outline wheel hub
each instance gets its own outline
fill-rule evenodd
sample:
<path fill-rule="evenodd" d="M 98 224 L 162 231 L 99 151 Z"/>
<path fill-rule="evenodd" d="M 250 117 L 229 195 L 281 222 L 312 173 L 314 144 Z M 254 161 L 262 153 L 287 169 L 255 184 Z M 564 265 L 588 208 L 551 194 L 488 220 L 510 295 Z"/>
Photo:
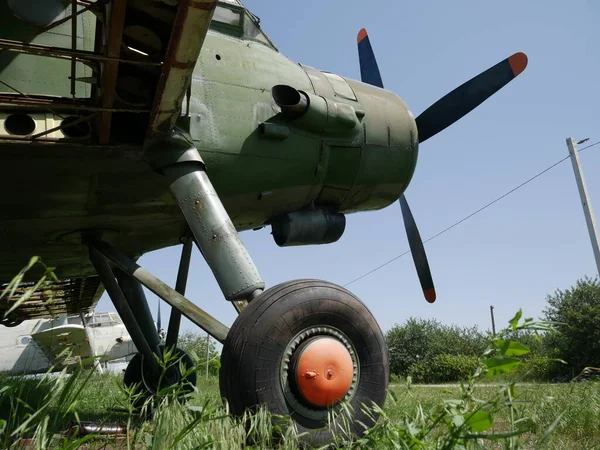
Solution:
<path fill-rule="evenodd" d="M 327 407 L 338 403 L 346 394 L 352 385 L 354 370 L 352 358 L 346 347 L 337 339 L 327 336 L 320 336 L 307 341 L 297 349 L 292 356 L 291 360 L 297 388 L 302 397 L 310 404 L 319 407 Z"/>
<path fill-rule="evenodd" d="M 351 401 L 355 394 L 360 376 L 359 362 L 356 351 L 347 336 L 338 329 L 328 326 L 311 326 L 296 334 L 287 345 L 280 366 L 280 382 L 286 400 L 297 413 L 307 418 L 315 420 L 326 420 L 328 416 L 328 410 L 332 408 L 337 411 L 340 407 L 342 402 Z M 298 377 L 298 368 L 300 360 L 302 364 L 301 373 L 303 377 Z M 335 351 L 326 352 L 325 345 L 330 346 Z M 328 353 L 333 354 L 333 360 L 326 361 Z M 348 369 L 346 356 L 350 356 L 350 368 Z M 346 374 L 350 375 L 350 384 L 347 384 Z M 298 380 L 304 378 L 302 389 Z M 321 356 L 313 360 L 309 359 L 313 355 Z M 344 369 L 344 375 L 340 375 L 340 369 Z M 311 343 L 315 344 L 306 350 Z M 340 351 L 339 343 L 344 350 Z M 330 341 L 316 342 L 326 339 Z M 331 388 L 337 385 L 336 389 Z"/>

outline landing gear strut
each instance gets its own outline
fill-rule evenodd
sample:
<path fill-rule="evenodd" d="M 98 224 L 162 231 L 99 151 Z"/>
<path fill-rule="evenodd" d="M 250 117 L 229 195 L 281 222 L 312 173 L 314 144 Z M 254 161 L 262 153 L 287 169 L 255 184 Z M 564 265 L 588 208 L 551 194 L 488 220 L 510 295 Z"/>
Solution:
<path fill-rule="evenodd" d="M 176 341 L 170 346 L 171 358 L 164 369 L 159 362 L 163 359 L 165 346 L 161 345 L 157 330 L 154 325 L 140 281 L 125 269 L 134 263 L 103 242 L 89 242 L 90 257 L 108 293 L 132 338 L 135 345 L 139 352 L 132 359 L 125 370 L 124 383 L 127 388 L 137 385 L 135 405 L 139 407 L 145 402 L 147 398 L 159 392 L 162 388 L 178 385 L 183 387 L 177 391 L 179 397 L 185 398 L 185 394 L 191 392 L 196 383 L 196 373 L 185 370 L 194 367 L 193 362 L 188 354 L 182 350 L 175 347 Z M 107 254 L 117 258 L 124 265 L 116 270 L 116 274 L 106 260 L 100 249 L 104 250 Z"/>
<path fill-rule="evenodd" d="M 384 405 L 389 377 L 388 354 L 383 335 L 373 316 L 361 301 L 342 287 L 321 280 L 297 280 L 281 284 L 264 291 L 265 285 L 209 179 L 199 153 L 182 134 L 172 133 L 155 140 L 145 151 L 154 170 L 165 176 L 188 224 L 190 233 L 185 240 L 175 289 L 171 288 L 106 242 L 89 239 L 90 258 L 140 353 L 132 359 L 125 373 L 125 385 L 140 383 L 143 395 L 152 395 L 164 385 L 158 381 L 159 360 L 165 347 L 159 341 L 141 285 L 173 306 L 165 346 L 175 353 L 184 368 L 193 365 L 190 357 L 176 347 L 181 315 L 185 316 L 224 345 L 221 356 L 220 389 L 233 414 L 242 415 L 246 409 L 264 405 L 274 415 L 290 415 L 306 442 L 322 445 L 330 443 L 339 425 L 346 422 L 354 434 L 361 435 L 365 430 L 364 425 L 372 426 L 378 414 L 363 412 L 363 405 Z M 239 314 L 231 330 L 184 297 L 190 259 L 192 242 L 196 243 L 220 286 L 225 298 L 233 304 Z M 180 392 L 190 392 L 196 380 L 195 374 L 182 375 L 182 371 L 173 368 L 163 379 L 167 386 L 188 383 Z M 118 284 L 107 259 L 117 267 Z"/>

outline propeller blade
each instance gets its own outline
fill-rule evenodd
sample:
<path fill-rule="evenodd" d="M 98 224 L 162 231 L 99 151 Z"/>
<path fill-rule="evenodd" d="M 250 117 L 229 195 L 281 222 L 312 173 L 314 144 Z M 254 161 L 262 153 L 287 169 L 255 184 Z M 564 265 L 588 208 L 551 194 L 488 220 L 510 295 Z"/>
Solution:
<path fill-rule="evenodd" d="M 466 82 L 440 99 L 419 115 L 416 119 L 420 143 L 440 132 L 470 112 L 494 94 L 525 70 L 528 62 L 528 57 L 524 53 L 518 52 L 509 57 Z"/>
<path fill-rule="evenodd" d="M 409 244 L 419 279 L 426 299 L 429 303 L 433 303 L 436 298 L 435 290 L 424 247 L 413 216 L 411 212 L 404 194 L 399 199 L 401 207 L 403 218 Z M 362 28 L 359 32 L 357 38 L 358 51 L 361 74 L 361 80 L 366 83 L 383 88 L 383 84 L 376 60 L 366 29 Z"/>
<path fill-rule="evenodd" d="M 412 256 L 425 298 L 429 303 L 433 303 L 436 299 L 436 294 L 429 266 L 424 247 L 415 221 L 407 202 L 406 198 L 403 193 L 399 200 L 402 212 L 405 227 Z"/>
<path fill-rule="evenodd" d="M 357 42 L 361 75 L 361 81 L 371 85 L 383 88 L 383 84 L 376 60 L 366 29 L 362 27 L 357 36 Z"/>
<path fill-rule="evenodd" d="M 160 299 L 158 299 L 157 308 L 158 308 L 157 317 L 157 329 L 160 330 L 161 330 L 161 314 L 160 303 Z"/>

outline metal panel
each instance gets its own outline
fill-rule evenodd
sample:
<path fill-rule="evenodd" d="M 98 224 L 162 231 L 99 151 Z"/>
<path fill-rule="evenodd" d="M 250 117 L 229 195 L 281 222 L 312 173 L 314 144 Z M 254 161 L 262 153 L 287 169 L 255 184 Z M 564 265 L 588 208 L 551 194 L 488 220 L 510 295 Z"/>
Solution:
<path fill-rule="evenodd" d="M 57 281 L 48 281 L 46 286 L 38 290 L 21 305 L 18 310 L 18 315 L 25 320 L 41 317 L 46 317 L 63 314 L 77 314 L 81 312 L 85 313 L 91 311 L 99 299 L 103 291 L 100 285 L 100 281 L 97 275 L 85 278 L 68 279 Z M 35 285 L 35 281 L 22 282 L 16 292 L 16 296 L 20 297 L 25 291 Z M 3 311 L 7 306 L 4 298 L 0 304 L 0 316 L 3 315 Z M 0 291 L 3 291 L 7 284 L 0 284 Z"/>
<path fill-rule="evenodd" d="M 155 96 L 146 136 L 149 137 L 158 133 L 171 131 L 181 110 L 181 104 L 187 88 L 191 80 L 192 73 L 197 60 L 216 7 L 216 0 L 181 0 L 178 5 L 177 14 L 173 25 L 172 32 Z"/>

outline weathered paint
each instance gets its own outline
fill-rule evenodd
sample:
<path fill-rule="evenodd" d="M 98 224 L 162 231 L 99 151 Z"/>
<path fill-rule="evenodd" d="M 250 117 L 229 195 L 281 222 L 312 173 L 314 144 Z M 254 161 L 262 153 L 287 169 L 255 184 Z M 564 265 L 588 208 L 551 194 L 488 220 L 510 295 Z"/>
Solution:
<path fill-rule="evenodd" d="M 383 208 L 395 201 L 410 181 L 416 163 L 417 139 L 414 121 L 404 102 L 394 93 L 294 62 L 277 51 L 263 35 L 240 37 L 229 35 L 213 23 L 204 40 L 198 61 L 192 72 L 189 118 L 189 132 L 205 163 L 208 176 L 238 232 L 264 226 L 274 215 L 301 210 L 312 205 L 323 206 L 345 213 Z M 83 230 L 92 230 L 126 255 L 135 259 L 146 252 L 177 244 L 188 227 L 164 177 L 152 170 L 145 158 L 143 147 L 134 141 L 118 143 L 119 139 L 138 132 L 140 124 L 145 127 L 144 114 L 112 116 L 113 125 L 121 127 L 123 135 L 112 134 L 112 145 L 100 146 L 90 139 L 79 144 L 74 141 L 27 143 L 0 137 L 0 165 L 12 168 L 0 180 L 0 189 L 12 195 L 0 197 L 0 280 L 9 281 L 33 255 L 40 255 L 46 263 L 55 267 L 60 277 L 94 276 L 94 271 L 80 236 Z M 271 97 L 271 87 L 284 84 L 322 99 L 328 111 L 353 112 L 354 128 L 320 130 L 286 120 Z M 69 96 L 69 62 L 60 60 L 43 83 L 38 74 L 18 83 L 17 69 L 30 67 L 24 55 L 11 55 L 13 66 L 0 66 L 0 79 L 11 80 L 29 93 Z M 85 36 L 81 44 L 82 49 L 93 49 L 93 33 L 86 25 L 88 17 L 83 14 L 78 28 Z M 259 126 L 266 122 L 287 131 L 277 139 L 260 135 Z M 23 36 L 14 18 L 10 28 L 0 30 L 0 38 L 15 39 Z M 85 295 L 77 305 L 79 309 L 92 306 L 101 292 L 95 292 L 93 296 Z M 57 86 L 64 82 L 65 89 L 46 88 L 48 79 Z M 40 44 L 47 44 L 57 37 L 43 37 L 36 38 Z M 69 47 L 68 37 L 56 45 Z M 68 34 L 68 23 L 60 26 Z M 52 58 L 35 57 L 40 59 L 56 62 Z M 0 116 L 9 111 L 0 107 Z"/>

